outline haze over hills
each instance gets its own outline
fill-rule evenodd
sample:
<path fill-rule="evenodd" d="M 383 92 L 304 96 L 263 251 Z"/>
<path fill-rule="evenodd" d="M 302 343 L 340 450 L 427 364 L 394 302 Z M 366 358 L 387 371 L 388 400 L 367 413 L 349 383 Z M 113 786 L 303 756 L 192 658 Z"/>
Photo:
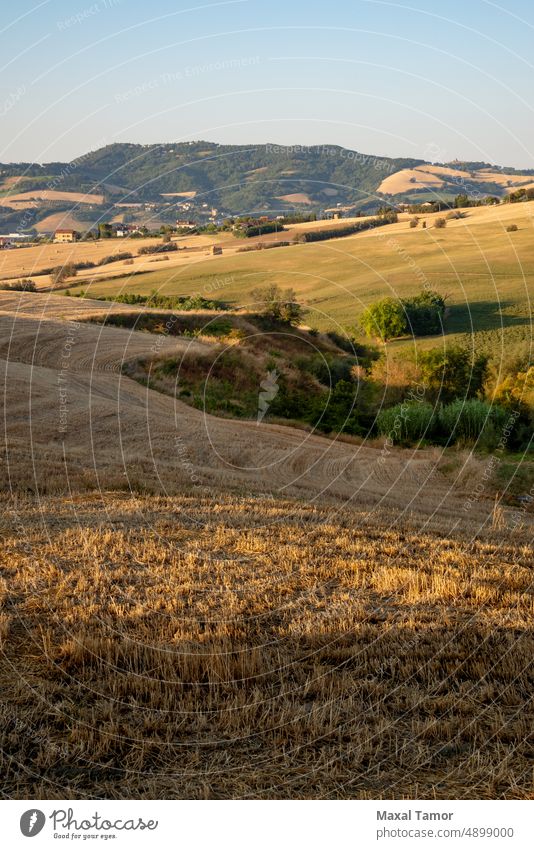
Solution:
<path fill-rule="evenodd" d="M 534 170 L 518 171 L 481 162 L 456 162 L 438 166 L 418 159 L 380 157 L 333 145 L 220 145 L 212 142 L 197 141 L 154 145 L 112 144 L 68 162 L 0 164 L 0 229 L 53 230 L 61 214 L 73 216 L 73 222 L 86 227 L 99 220 L 121 220 L 142 215 L 156 224 L 174 222 L 177 216 L 205 220 L 243 214 L 281 213 L 296 210 L 320 213 L 333 208 L 348 212 L 372 210 L 385 201 L 396 203 L 442 199 L 450 200 L 462 192 L 481 198 L 490 195 L 501 198 L 516 188 L 534 186 Z"/>

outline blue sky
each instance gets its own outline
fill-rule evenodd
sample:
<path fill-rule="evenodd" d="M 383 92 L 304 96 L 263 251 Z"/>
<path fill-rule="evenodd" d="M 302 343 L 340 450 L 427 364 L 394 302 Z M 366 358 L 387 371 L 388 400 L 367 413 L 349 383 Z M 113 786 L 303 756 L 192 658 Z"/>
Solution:
<path fill-rule="evenodd" d="M 1 25 L 0 162 L 68 160 L 105 144 L 124 141 L 146 143 L 201 139 L 228 143 L 339 144 L 367 153 L 441 160 L 469 159 L 534 168 L 534 60 L 531 47 L 534 35 L 534 6 L 525 0 L 425 2 L 354 0 L 350 2 L 295 2 L 240 0 L 219 3 L 122 0 L 22 1 L 5 9 Z"/>

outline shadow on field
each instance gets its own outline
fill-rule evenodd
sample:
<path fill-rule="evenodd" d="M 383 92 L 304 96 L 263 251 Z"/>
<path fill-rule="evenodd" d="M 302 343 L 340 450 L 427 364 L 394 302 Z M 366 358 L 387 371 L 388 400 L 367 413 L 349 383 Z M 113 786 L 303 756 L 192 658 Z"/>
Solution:
<path fill-rule="evenodd" d="M 448 306 L 445 327 L 446 334 L 458 333 L 462 332 L 467 333 L 488 330 L 504 329 L 513 327 L 531 325 L 531 320 L 528 315 L 516 315 L 506 310 L 518 309 L 518 305 L 513 301 L 475 301 L 469 304 L 455 304 Z"/>

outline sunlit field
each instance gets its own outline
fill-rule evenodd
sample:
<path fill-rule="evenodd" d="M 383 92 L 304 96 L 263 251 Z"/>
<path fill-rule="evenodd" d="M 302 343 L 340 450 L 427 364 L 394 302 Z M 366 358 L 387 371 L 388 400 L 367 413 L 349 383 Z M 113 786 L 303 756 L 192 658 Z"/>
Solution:
<path fill-rule="evenodd" d="M 473 535 L 473 527 L 453 533 L 391 523 L 387 513 L 319 508 L 290 500 L 224 496 L 220 493 L 162 499 L 115 493 L 4 502 L 2 525 L 2 762 L 4 794 L 18 798 L 204 798 L 526 798 L 532 796 L 532 564 L 526 531 L 490 527 Z"/>
<path fill-rule="evenodd" d="M 72 293 L 84 289 L 93 297 L 126 291 L 147 294 L 155 289 L 161 294 L 190 294 L 194 292 L 228 301 L 234 305 L 250 305 L 252 290 L 269 282 L 292 288 L 306 307 L 306 322 L 319 329 L 340 328 L 350 333 L 359 333 L 358 319 L 366 304 L 385 296 L 403 297 L 414 294 L 427 285 L 447 296 L 449 309 L 445 330 L 451 340 L 476 333 L 476 345 L 488 350 L 530 339 L 531 294 L 534 275 L 534 202 L 468 209 L 464 219 L 448 221 L 446 229 L 440 230 L 431 226 L 438 215 L 420 215 L 421 222 L 415 230 L 409 228 L 408 216 L 401 216 L 402 220 L 376 231 L 324 242 L 197 259 L 174 269 L 165 267 L 133 277 L 126 275 L 102 282 L 73 281 Z M 435 337 L 417 341 L 427 347 L 436 344 Z M 516 233 L 505 230 L 512 222 L 518 225 Z M 407 346 L 412 342 L 396 342 L 395 347 Z M 422 230 L 422 220 L 428 223 Z"/>

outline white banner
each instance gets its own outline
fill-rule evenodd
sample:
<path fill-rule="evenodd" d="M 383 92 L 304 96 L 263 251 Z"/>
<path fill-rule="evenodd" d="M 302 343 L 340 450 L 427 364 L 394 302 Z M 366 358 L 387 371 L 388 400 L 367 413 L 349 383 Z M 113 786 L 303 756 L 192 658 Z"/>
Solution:
<path fill-rule="evenodd" d="M 4 801 L 0 802 L 2 827 L 1 842 L 6 849 L 21 846 L 48 847 L 69 844 L 125 847 L 183 847 L 189 849 L 323 849 L 330 847 L 362 849 L 373 846 L 418 849 L 439 849 L 449 847 L 502 847 L 506 849 L 534 849 L 534 801 L 386 801 L 92 801 Z"/>

